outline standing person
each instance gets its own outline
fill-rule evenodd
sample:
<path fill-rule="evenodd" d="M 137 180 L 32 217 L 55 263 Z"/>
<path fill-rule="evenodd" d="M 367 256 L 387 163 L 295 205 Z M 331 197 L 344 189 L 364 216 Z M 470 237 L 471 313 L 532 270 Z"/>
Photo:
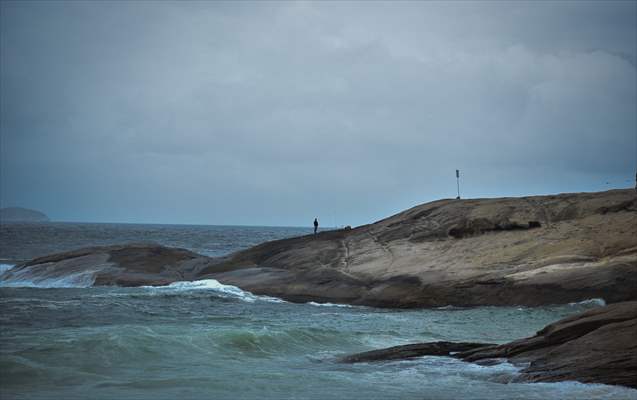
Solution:
<path fill-rule="evenodd" d="M 317 218 L 315 218 L 313 223 L 314 227 L 314 232 L 315 236 L 317 234 L 317 230 L 319 225 Z"/>

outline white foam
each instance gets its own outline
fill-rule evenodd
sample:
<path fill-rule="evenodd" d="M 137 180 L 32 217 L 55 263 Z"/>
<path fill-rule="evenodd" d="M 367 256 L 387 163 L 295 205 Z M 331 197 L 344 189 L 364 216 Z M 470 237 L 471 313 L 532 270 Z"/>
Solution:
<path fill-rule="evenodd" d="M 578 302 L 569 303 L 569 305 L 573 306 L 582 305 L 590 305 L 605 306 L 606 304 L 605 300 L 601 298 L 593 298 L 589 299 Z"/>
<path fill-rule="evenodd" d="M 340 304 L 325 302 L 327 303 L 308 302 L 307 304 L 315 306 L 332 307 L 338 307 L 351 308 L 355 306 L 344 304 Z"/>
<path fill-rule="evenodd" d="M 172 283 L 166 286 L 143 286 L 142 288 L 159 293 L 175 293 L 193 291 L 204 290 L 213 291 L 221 297 L 230 298 L 236 298 L 247 302 L 264 301 L 276 303 L 284 303 L 285 301 L 278 298 L 267 296 L 258 296 L 232 285 L 226 285 L 221 283 L 214 279 L 206 279 L 194 281 L 181 281 Z"/>

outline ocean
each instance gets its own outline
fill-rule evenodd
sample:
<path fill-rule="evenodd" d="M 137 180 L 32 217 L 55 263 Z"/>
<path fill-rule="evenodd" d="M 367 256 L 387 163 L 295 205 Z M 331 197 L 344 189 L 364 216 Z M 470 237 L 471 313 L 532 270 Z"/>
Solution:
<path fill-rule="evenodd" d="M 504 363 L 492 366 L 481 366 L 444 357 L 424 357 L 407 361 L 353 364 L 339 364 L 336 359 L 347 354 L 407 343 L 445 340 L 501 343 L 531 335 L 550 322 L 603 304 L 602 300 L 535 308 L 515 307 L 446 308 L 415 310 L 396 310 L 314 303 L 296 304 L 265 296 L 258 296 L 213 280 L 175 283 L 169 286 L 131 288 L 93 287 L 62 280 L 39 287 L 26 279 L 19 281 L 2 280 L 1 272 L 21 261 L 54 252 L 99 245 L 150 241 L 169 246 L 182 247 L 210 256 L 221 256 L 264 241 L 310 233 L 311 228 L 50 223 L 46 224 L 0 224 L 0 399 L 393 399 L 637 399 L 637 391 L 620 387 L 572 382 L 548 383 L 512 383 L 520 366 Z"/>

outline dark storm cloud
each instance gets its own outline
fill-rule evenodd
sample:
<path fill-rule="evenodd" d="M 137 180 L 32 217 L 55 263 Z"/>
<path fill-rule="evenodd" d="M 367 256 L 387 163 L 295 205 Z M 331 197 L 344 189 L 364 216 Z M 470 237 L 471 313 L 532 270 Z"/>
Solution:
<path fill-rule="evenodd" d="M 454 169 L 462 169 L 465 196 L 485 196 L 593 190 L 630 185 L 635 170 L 637 118 L 636 48 L 637 44 L 637 8 L 635 2 L 439 2 L 371 3 L 75 2 L 1 2 L 1 204 L 41 208 L 55 219 L 242 224 L 302 224 L 318 215 L 325 224 L 361 224 L 424 201 L 455 195 Z"/>

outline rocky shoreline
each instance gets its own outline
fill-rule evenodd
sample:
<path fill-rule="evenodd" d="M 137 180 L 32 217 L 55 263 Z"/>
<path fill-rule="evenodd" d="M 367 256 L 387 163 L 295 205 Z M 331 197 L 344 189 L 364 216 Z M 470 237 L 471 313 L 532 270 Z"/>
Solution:
<path fill-rule="evenodd" d="M 523 366 L 518 376 L 515 380 L 519 382 L 552 382 L 570 380 L 575 380 L 586 383 L 599 383 L 625 386 L 637 389 L 637 306 L 637 301 L 619 303 L 591 310 L 584 313 L 566 318 L 551 324 L 539 331 L 535 336 L 500 345 L 480 343 L 462 343 L 442 342 L 422 343 L 399 346 L 356 354 L 342 358 L 340 362 L 349 363 L 391 361 L 426 356 L 445 356 L 457 358 L 465 361 L 488 365 L 506 361 Z"/>
<path fill-rule="evenodd" d="M 53 280 L 74 280 L 86 286 L 118 286 L 167 285 L 174 282 L 213 279 L 242 288 L 255 294 L 273 296 L 296 302 L 324 302 L 396 308 L 454 306 L 537 306 L 581 301 L 592 298 L 602 298 L 608 303 L 617 303 L 551 324 L 532 337 L 502 345 L 446 342 L 417 344 L 350 356 L 344 362 L 386 360 L 427 355 L 452 356 L 471 362 L 488 363 L 505 359 L 517 364 L 529 363 L 521 372 L 519 379 L 526 381 L 576 380 L 636 387 L 637 375 L 637 282 L 637 196 L 633 190 L 614 190 L 608 192 L 493 199 L 443 200 L 421 205 L 370 225 L 269 242 L 219 258 L 209 258 L 184 249 L 168 248 L 153 244 L 132 244 L 87 248 L 38 258 L 16 266 L 2 275 L 3 282 L 28 281 L 36 284 Z"/>
<path fill-rule="evenodd" d="M 164 285 L 183 280 L 214 279 L 258 294 L 279 297 L 289 301 L 302 302 L 313 301 L 395 308 L 455 306 L 510 305 L 536 306 L 580 301 L 591 298 L 604 298 L 608 303 L 637 300 L 637 198 L 633 190 L 615 190 L 605 192 L 494 199 L 441 200 L 421 205 L 370 225 L 269 242 L 220 258 L 210 258 L 182 249 L 168 248 L 152 244 L 131 244 L 84 249 L 38 258 L 16 266 L 3 279 L 44 279 L 76 274 L 90 275 L 94 285 L 140 286 L 145 285 Z"/>

